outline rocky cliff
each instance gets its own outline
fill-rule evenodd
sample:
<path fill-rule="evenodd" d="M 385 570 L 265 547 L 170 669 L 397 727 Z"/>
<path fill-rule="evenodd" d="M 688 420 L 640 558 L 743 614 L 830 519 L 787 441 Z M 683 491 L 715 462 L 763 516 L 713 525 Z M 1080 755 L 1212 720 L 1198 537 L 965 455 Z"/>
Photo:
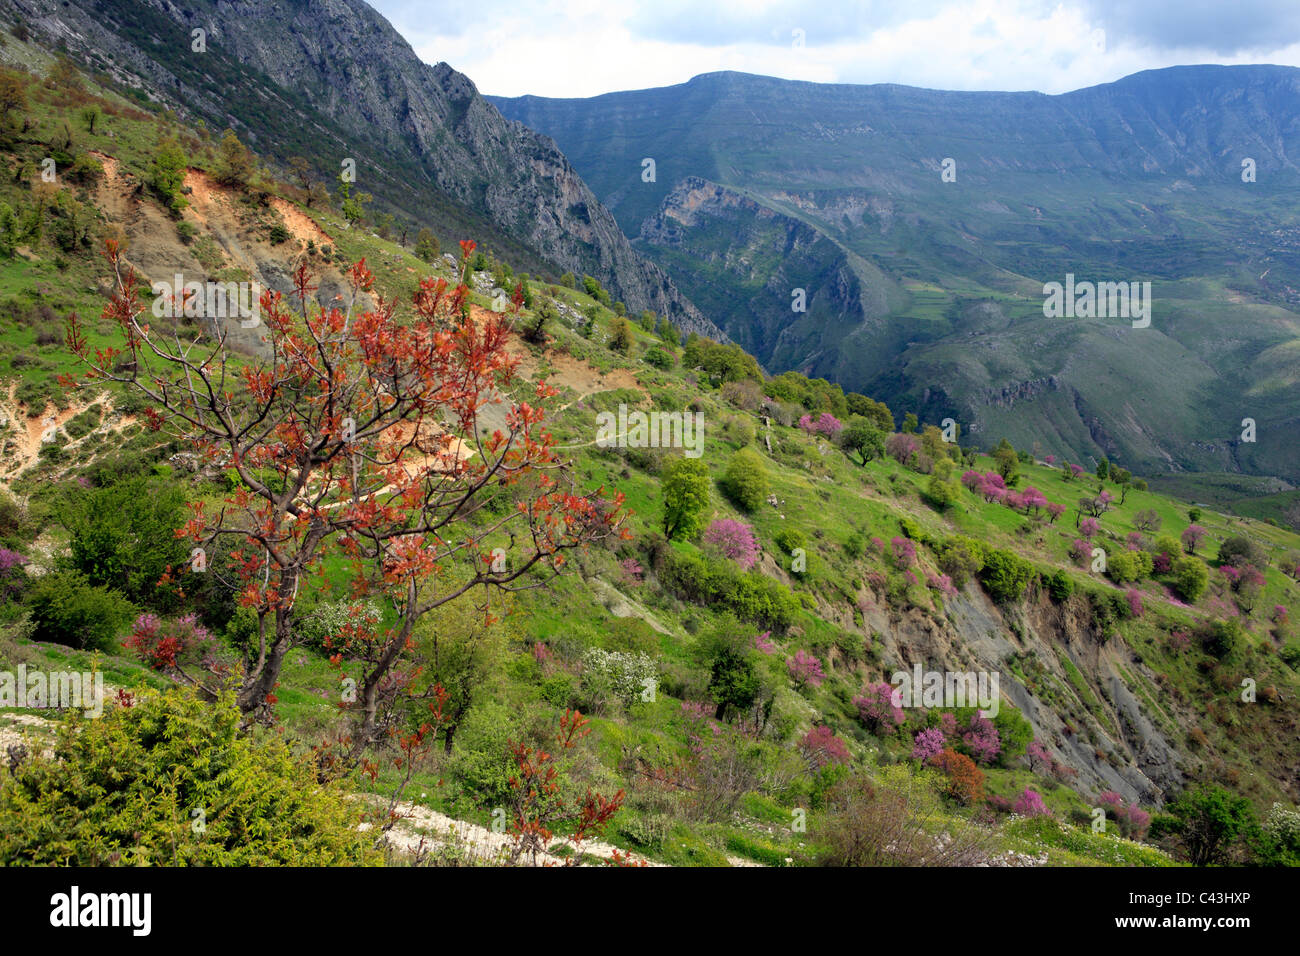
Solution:
<path fill-rule="evenodd" d="M 327 181 L 336 176 L 344 158 L 356 160 L 358 190 L 370 191 L 402 220 L 475 236 L 526 269 L 591 274 L 632 310 L 651 308 L 686 328 L 718 336 L 718 330 L 680 293 L 658 267 L 642 259 L 552 140 L 504 117 L 481 96 L 471 80 L 444 63 L 427 66 L 382 16 L 360 0 L 198 0 L 181 6 L 164 0 L 0 0 L 0 10 L 79 60 L 179 112 L 183 123 L 202 119 L 215 130 L 231 125 L 265 157 L 309 156 Z"/>

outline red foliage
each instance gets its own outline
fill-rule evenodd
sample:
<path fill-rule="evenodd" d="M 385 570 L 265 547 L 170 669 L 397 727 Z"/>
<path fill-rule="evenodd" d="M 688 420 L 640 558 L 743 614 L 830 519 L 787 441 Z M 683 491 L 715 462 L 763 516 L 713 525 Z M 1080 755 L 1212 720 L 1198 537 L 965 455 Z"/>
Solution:
<path fill-rule="evenodd" d="M 949 747 L 932 757 L 930 763 L 947 776 L 946 793 L 963 804 L 973 804 L 981 801 L 984 775 L 970 758 Z"/>
<path fill-rule="evenodd" d="M 151 425 L 190 445 L 203 462 L 233 471 L 242 486 L 216 508 L 197 502 L 181 535 L 212 554 L 230 552 L 230 561 L 207 572 L 228 575 L 241 604 L 255 610 L 266 627 L 247 652 L 237 698 L 243 711 L 264 716 L 287 650 L 298 641 L 296 598 L 331 558 L 347 561 L 353 595 L 387 599 L 399 610 L 392 629 L 354 627 L 335 648 L 337 661 L 360 665 L 349 758 L 354 766 L 364 748 L 393 729 L 392 710 L 412 693 L 414 672 L 405 663 L 413 628 L 423 614 L 481 587 L 488 593 L 536 586 L 536 572 L 562 573 L 568 550 L 625 532 L 621 495 L 574 491 L 544 423 L 543 404 L 555 391 L 540 381 L 525 400 L 507 347 L 513 317 L 471 308 L 464 283 L 451 288 L 445 280 L 423 280 L 406 314 L 379 293 L 363 259 L 348 270 L 346 292 L 325 306 L 314 301 L 315 284 L 306 264 L 297 267 L 289 296 L 264 290 L 257 315 L 264 348 L 250 358 L 227 349 L 225 319 L 202 323 L 192 342 L 151 330 L 141 281 L 114 240 L 105 245 L 115 287 L 102 316 L 118 327 L 122 346 L 92 352 L 78 316 L 70 314 L 65 340 L 94 380 L 122 382 L 146 399 Z M 489 540 L 514 541 L 508 570 L 493 571 Z M 506 403 L 504 427 L 487 431 L 481 416 L 490 406 Z M 489 498 L 509 504 L 487 521 L 466 521 L 485 516 Z M 210 669 L 203 684 L 211 692 L 223 677 Z M 166 666 L 175 656 L 169 648 L 153 648 Z M 461 243 L 465 269 L 475 243 Z"/>

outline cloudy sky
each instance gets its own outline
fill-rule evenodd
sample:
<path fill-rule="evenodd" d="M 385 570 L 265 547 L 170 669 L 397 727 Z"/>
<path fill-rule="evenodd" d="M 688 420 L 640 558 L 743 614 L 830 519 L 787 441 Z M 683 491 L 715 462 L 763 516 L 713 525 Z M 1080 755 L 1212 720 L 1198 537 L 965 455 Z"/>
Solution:
<path fill-rule="evenodd" d="M 1300 66 L 1300 0 L 814 0 L 460 0 L 368 0 L 402 33 L 426 62 L 445 61 L 469 76 L 484 93 L 504 95 L 590 96 L 605 92 L 675 84 L 707 71 L 732 70 L 822 82 L 897 83 L 941 89 L 1066 91 L 1109 81 L 1146 69 L 1189 63 L 1274 63 Z"/>

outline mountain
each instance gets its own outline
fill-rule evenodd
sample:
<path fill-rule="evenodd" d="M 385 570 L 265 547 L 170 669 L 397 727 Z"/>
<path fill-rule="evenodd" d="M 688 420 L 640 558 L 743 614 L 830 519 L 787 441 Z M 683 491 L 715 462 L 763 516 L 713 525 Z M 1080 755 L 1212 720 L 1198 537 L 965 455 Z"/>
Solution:
<path fill-rule="evenodd" d="M 381 577 L 358 589 L 355 537 L 331 530 L 316 574 L 294 579 L 288 648 L 264 713 L 275 729 L 247 728 L 229 697 L 195 697 L 183 678 L 234 680 L 257 652 L 272 568 L 243 547 L 268 519 L 236 514 L 256 484 L 283 514 L 292 473 L 320 521 L 351 530 L 360 487 L 408 526 L 422 507 L 365 453 L 350 458 L 351 483 L 309 480 L 284 448 L 306 427 L 331 431 L 336 417 L 303 382 L 349 387 L 391 364 L 360 358 L 403 337 L 375 334 L 377 318 L 313 324 L 356 343 L 335 376 L 283 374 L 305 351 L 244 347 L 280 335 L 268 321 L 202 364 L 231 386 L 209 393 L 221 407 L 262 422 L 207 456 L 180 415 L 159 419 L 158 391 L 87 378 L 74 344 L 123 373 L 140 369 L 106 300 L 114 284 L 102 240 L 116 238 L 148 286 L 179 273 L 278 289 L 305 263 L 324 305 L 347 293 L 344 271 L 363 259 L 400 326 L 417 317 L 412 298 L 424 279 L 466 280 L 470 323 L 483 328 L 496 295 L 494 270 L 440 255 L 427 262 L 271 175 L 229 181 L 221 153 L 187 133 L 181 209 L 158 180 L 159 143 L 176 129 L 165 109 L 135 109 L 111 81 L 65 70 L 49 50 L 10 34 L 0 46 L 0 87 L 15 106 L 1 121 L 0 224 L 0 741 L 0 863 L 173 863 L 201 850 L 204 864 L 349 862 L 367 805 L 365 846 L 393 863 L 511 862 L 512 838 L 492 829 L 535 747 L 563 750 L 553 783 L 566 799 L 615 794 L 602 830 L 573 851 L 580 862 L 622 853 L 668 865 L 1163 865 L 1192 858 L 1181 828 L 1198 787 L 1268 826 L 1199 862 L 1300 861 L 1292 808 L 1300 792 L 1300 638 L 1288 612 L 1300 602 L 1300 536 L 1278 524 L 1197 507 L 1113 474 L 1103 480 L 1025 457 L 996 459 L 944 443 L 937 427 L 853 447 L 832 440 L 851 398 L 796 374 L 769 377 L 725 347 L 678 341 L 666 326 L 625 328 L 596 291 L 528 278 L 526 305 L 499 344 L 514 373 L 471 424 L 438 414 L 437 449 L 449 430 L 473 459 L 514 452 L 492 436 L 532 404 L 563 467 L 486 484 L 462 499 L 442 536 L 514 571 L 528 560 L 528 501 L 592 494 L 594 514 L 626 509 L 622 537 L 563 552 L 562 577 L 529 572 L 516 593 L 474 592 L 425 615 L 399 653 L 385 731 L 357 764 L 323 785 L 319 775 L 363 709 L 345 688 L 372 671 L 375 645 L 342 622 L 368 620 L 397 635 L 405 581 L 385 557 Z M 705 179 L 684 177 L 647 230 L 661 247 L 698 240 L 706 217 L 730 217 L 752 242 L 734 275 L 815 276 L 827 303 L 886 315 L 898 305 L 868 263 L 805 222 Z M 103 674 L 108 696 L 99 719 L 60 713 L 13 694 L 19 672 Z M 221 314 L 165 315 L 165 291 L 143 298 L 151 343 L 190 342 L 173 381 L 192 382 Z M 188 827 L 175 780 L 217 799 L 206 836 Z M 236 543 L 198 550 L 175 530 L 218 521 Z M 944 685 L 929 699 L 883 692 L 919 669 Z M 417 426 L 400 464 L 441 474 Z M 960 319 L 981 334 L 1006 324 L 995 308 L 966 304 Z M 564 862 L 569 828 L 557 810 L 544 864 Z M 429 588 L 476 570 L 474 557 L 429 569 Z M 1054 393 L 1047 380 L 1002 394 L 1004 404 Z M 220 755 L 263 744 L 257 773 Z M 698 520 L 666 534 L 670 507 Z M 270 381 L 280 397 L 264 406 L 251 397 Z M 71 821 L 57 842 L 36 822 Z M 53 152 L 61 172 L 49 183 L 38 172 Z M 755 341 L 784 348 L 774 325 Z M 389 434 L 410 424 L 389 409 Z M 146 358 L 143 382 L 165 372 Z M 86 779 L 108 795 L 87 802 Z M 630 423 L 602 438 L 607 419 Z"/>
<path fill-rule="evenodd" d="M 355 159 L 358 190 L 369 192 L 404 225 L 433 227 L 446 243 L 471 236 L 524 268 L 558 275 L 562 271 L 591 274 L 632 310 L 652 309 L 686 328 L 720 335 L 658 268 L 634 252 L 613 219 L 550 139 L 502 117 L 467 78 L 444 63 L 428 67 L 382 16 L 360 0 L 255 0 L 233 4 L 204 0 L 178 5 L 158 0 L 2 0 L 0 11 L 25 23 L 32 34 L 130 90 L 142 101 L 161 101 L 176 111 L 180 126 L 192 129 L 199 120 L 216 132 L 230 126 L 266 159 L 283 164 L 294 155 L 310 157 L 323 181 L 333 183 L 345 159 Z"/>
<path fill-rule="evenodd" d="M 1297 362 L 1300 345 L 1300 69 L 1269 66 L 1192 66 L 1140 73 L 1113 83 L 1066 94 L 946 92 L 903 87 L 815 84 L 733 73 L 706 74 L 681 85 L 580 99 L 490 98 L 505 114 L 553 137 L 641 249 L 772 372 L 795 368 L 883 398 L 930 421 L 950 416 L 986 447 L 1001 438 L 1089 463 L 1102 455 L 1147 472 L 1234 472 L 1300 482 L 1300 446 L 1290 439 L 1300 421 Z M 1150 328 L 1135 329 L 1127 319 L 1045 319 L 1043 285 L 1071 275 L 1089 281 L 1150 281 L 1154 301 Z M 1242 441 L 1244 417 L 1256 420 L 1257 442 Z M 654 181 L 641 177 L 645 159 L 654 159 Z M 807 311 L 792 311 L 799 288 Z"/>

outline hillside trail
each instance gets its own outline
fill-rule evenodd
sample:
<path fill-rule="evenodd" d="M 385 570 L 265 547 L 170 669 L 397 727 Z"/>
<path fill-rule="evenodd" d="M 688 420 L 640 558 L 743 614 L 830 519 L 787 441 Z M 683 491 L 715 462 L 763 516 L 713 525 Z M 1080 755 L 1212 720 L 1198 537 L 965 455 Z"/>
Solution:
<path fill-rule="evenodd" d="M 394 811 L 401 819 L 386 835 L 390 845 L 399 850 L 411 853 L 438 847 L 459 848 L 477 862 L 490 863 L 503 861 L 515 844 L 509 834 L 497 832 L 486 827 L 458 819 L 415 803 L 400 802 Z M 579 846 L 579 854 L 612 861 L 615 851 L 627 857 L 632 864 L 660 868 L 668 865 L 621 849 L 600 840 L 588 840 Z M 563 866 L 569 863 L 568 857 L 551 852 L 538 854 L 536 866 Z M 727 855 L 728 862 L 735 867 L 757 867 L 762 865 L 733 855 Z M 551 845 L 569 845 L 561 839 Z"/>

